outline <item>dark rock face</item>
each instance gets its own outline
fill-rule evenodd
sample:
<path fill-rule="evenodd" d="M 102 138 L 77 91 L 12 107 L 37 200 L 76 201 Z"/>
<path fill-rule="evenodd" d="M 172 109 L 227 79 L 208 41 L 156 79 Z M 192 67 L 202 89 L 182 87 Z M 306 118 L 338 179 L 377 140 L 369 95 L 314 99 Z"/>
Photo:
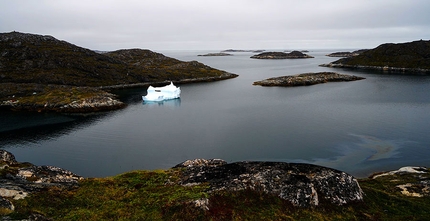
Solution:
<path fill-rule="evenodd" d="M 337 205 L 341 205 L 349 203 L 363 200 L 363 193 L 356 179 L 349 174 L 329 168 L 308 164 L 273 162 L 246 162 L 227 163 L 222 160 L 211 160 L 197 159 L 179 164 L 174 168 L 184 168 L 181 178 L 180 184 L 185 185 L 194 185 L 204 183 L 209 183 L 210 187 L 210 191 L 219 191 L 223 190 L 232 191 L 238 191 L 248 189 L 254 190 L 276 195 L 290 202 L 295 206 L 304 207 L 317 206 L 327 202 Z"/>
<path fill-rule="evenodd" d="M 266 79 L 261 81 L 254 82 L 253 85 L 270 86 L 283 86 L 287 87 L 294 86 L 304 86 L 330 82 L 353 81 L 360 80 L 365 78 L 352 75 L 345 75 L 332 72 L 320 72 L 318 73 L 308 73 L 296 75 L 288 76 L 284 76 Z"/>
<path fill-rule="evenodd" d="M 260 59 L 288 59 L 307 58 L 313 58 L 313 57 L 303 53 L 299 51 L 293 51 L 289 53 L 279 52 L 265 52 L 255 55 L 251 56 L 251 58 Z"/>

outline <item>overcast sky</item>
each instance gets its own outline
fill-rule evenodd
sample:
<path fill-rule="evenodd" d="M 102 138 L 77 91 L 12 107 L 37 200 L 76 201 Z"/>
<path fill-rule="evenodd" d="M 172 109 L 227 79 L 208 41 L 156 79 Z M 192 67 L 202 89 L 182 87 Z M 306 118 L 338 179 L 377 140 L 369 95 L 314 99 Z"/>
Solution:
<path fill-rule="evenodd" d="M 231 48 L 238 49 L 316 49 L 324 48 L 345 49 L 373 48 L 383 43 L 397 43 L 430 38 L 430 0 L 424 0 L 219 0 L 33 0 L 0 0 L 0 33 L 15 31 L 53 36 L 57 38 L 86 48 L 98 50 L 112 50 L 128 48 L 141 48 L 153 50 L 180 49 L 199 49 L 222 50 Z"/>

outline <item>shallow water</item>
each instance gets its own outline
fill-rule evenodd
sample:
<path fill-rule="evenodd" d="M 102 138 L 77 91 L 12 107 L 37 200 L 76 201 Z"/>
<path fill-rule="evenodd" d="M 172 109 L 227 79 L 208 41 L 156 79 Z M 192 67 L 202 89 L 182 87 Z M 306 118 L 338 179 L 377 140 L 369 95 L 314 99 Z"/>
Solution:
<path fill-rule="evenodd" d="M 129 104 L 127 108 L 113 112 L 85 115 L 71 115 L 32 113 L 0 113 L 0 146 L 16 155 L 18 161 L 27 161 L 40 165 L 54 165 L 62 167 L 84 176 L 95 177 L 104 177 L 136 169 L 163 169 L 171 167 L 187 159 L 200 158 L 220 158 L 229 162 L 247 160 L 256 160 L 313 163 L 345 171 L 361 178 L 377 171 L 395 169 L 407 165 L 430 166 L 430 124 L 430 76 L 389 74 L 378 72 L 327 68 L 317 66 L 337 59 L 324 56 L 330 51 L 312 51 L 306 53 L 316 57 L 312 59 L 282 60 L 262 60 L 250 59 L 251 53 L 236 53 L 232 56 L 222 57 L 197 57 L 209 51 L 166 51 L 162 54 L 186 61 L 197 60 L 212 67 L 238 74 L 238 78 L 217 82 L 180 85 L 182 92 L 180 99 L 158 103 L 146 104 L 141 101 L 141 96 L 146 94 L 146 88 L 119 91 L 122 100 Z M 252 86 L 252 82 L 272 77 L 319 71 L 333 71 L 365 77 L 364 81 L 340 82 L 293 88 Z"/>

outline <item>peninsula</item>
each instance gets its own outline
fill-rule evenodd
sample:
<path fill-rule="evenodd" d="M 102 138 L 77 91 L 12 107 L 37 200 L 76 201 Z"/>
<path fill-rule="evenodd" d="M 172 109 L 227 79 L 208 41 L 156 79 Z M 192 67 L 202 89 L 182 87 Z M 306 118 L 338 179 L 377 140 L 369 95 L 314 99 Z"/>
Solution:
<path fill-rule="evenodd" d="M 333 72 L 319 72 L 317 73 L 307 73 L 289 76 L 276 77 L 254 82 L 253 85 L 270 86 L 282 86 L 286 87 L 297 86 L 304 86 L 330 82 L 353 81 L 360 80 L 365 78 L 352 75 L 348 75 L 340 74 Z"/>
<path fill-rule="evenodd" d="M 88 112 L 108 110 L 121 108 L 126 105 L 118 100 L 114 94 L 110 93 L 110 89 L 130 87 L 142 87 L 151 85 L 166 84 L 171 81 L 175 84 L 197 82 L 222 80 L 237 77 L 237 75 L 212 68 L 196 61 L 184 62 L 149 50 L 139 49 L 130 49 L 99 53 L 57 39 L 51 36 L 30 34 L 15 32 L 0 33 L 0 109 L 36 111 L 79 112 Z"/>
<path fill-rule="evenodd" d="M 13 154 L 4 150 L 0 150 L 0 215 L 5 220 L 283 220 L 287 218 L 293 220 L 330 220 L 334 217 L 339 220 L 405 220 L 412 217 L 417 220 L 427 220 L 430 207 L 430 196 L 429 192 L 430 170 L 424 167 L 403 167 L 398 170 L 375 174 L 368 178 L 358 179 L 342 171 L 310 164 L 277 162 L 245 161 L 228 163 L 220 159 L 201 159 L 187 160 L 167 170 L 146 171 L 136 170 L 105 178 L 86 178 L 64 169 L 53 166 L 39 166 L 29 163 L 17 162 Z"/>
<path fill-rule="evenodd" d="M 392 43 L 383 44 L 375 48 L 363 52 L 356 56 L 346 57 L 330 63 L 319 65 L 324 67 L 343 68 L 366 69 L 380 70 L 386 72 L 418 73 L 430 73 L 430 41 L 420 40 L 411 42 L 394 44 Z"/>
<path fill-rule="evenodd" d="M 251 58 L 260 59 L 292 59 L 309 58 L 313 58 L 313 57 L 303 53 L 299 51 L 293 51 L 289 53 L 281 52 L 265 52 L 255 55 L 251 56 Z"/>

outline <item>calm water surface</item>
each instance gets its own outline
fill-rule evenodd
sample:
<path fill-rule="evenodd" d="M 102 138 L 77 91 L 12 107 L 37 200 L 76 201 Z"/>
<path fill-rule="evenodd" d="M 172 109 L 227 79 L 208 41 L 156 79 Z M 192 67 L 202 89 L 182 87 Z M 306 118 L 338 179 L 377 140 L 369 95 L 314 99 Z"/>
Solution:
<path fill-rule="evenodd" d="M 327 166 L 345 171 L 359 177 L 364 177 L 373 172 L 395 169 L 407 165 L 430 166 L 430 76 L 390 75 L 378 72 L 323 68 L 317 65 L 337 60 L 323 55 L 333 51 L 309 51 L 314 59 L 290 60 L 260 60 L 250 59 L 251 53 L 239 53 L 226 57 L 198 57 L 197 55 L 214 51 L 164 51 L 165 55 L 186 61 L 197 60 L 212 67 L 238 74 L 238 78 L 217 82 L 180 85 L 182 90 L 181 99 L 158 103 L 146 104 L 141 101 L 141 96 L 146 94 L 146 88 L 119 91 L 122 100 L 129 104 L 127 108 L 113 112 L 83 115 L 71 115 L 39 113 L 19 113 L 1 112 L 0 123 L 0 147 L 14 153 L 18 161 L 27 161 L 39 165 L 55 165 L 88 177 L 103 177 L 139 169 L 166 169 L 188 159 L 201 158 L 220 158 L 229 162 L 247 160 L 256 160 L 310 163 Z M 266 78 L 318 71 L 334 71 L 345 74 L 352 74 L 365 77 L 364 81 L 330 83 L 311 86 L 290 88 L 253 86 L 252 82 Z"/>

